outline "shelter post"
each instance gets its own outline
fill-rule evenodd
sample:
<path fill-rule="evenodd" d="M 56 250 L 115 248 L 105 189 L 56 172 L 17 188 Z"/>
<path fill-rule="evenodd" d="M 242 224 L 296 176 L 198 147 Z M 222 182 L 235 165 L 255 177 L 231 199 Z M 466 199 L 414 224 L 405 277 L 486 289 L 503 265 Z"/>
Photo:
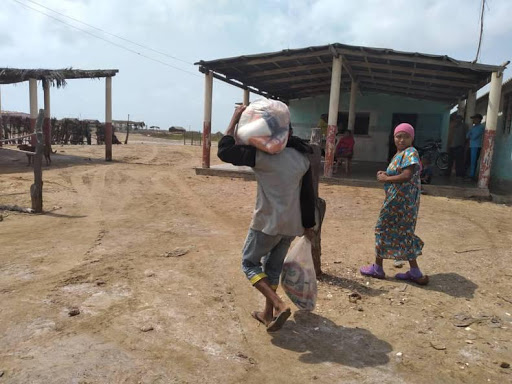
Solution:
<path fill-rule="evenodd" d="M 105 106 L 105 161 L 112 161 L 112 138 L 113 134 L 112 129 L 112 77 L 109 76 L 105 78 L 106 89 Z"/>
<path fill-rule="evenodd" d="M 202 139 L 202 168 L 210 168 L 210 159 L 211 137 L 211 128 L 212 106 L 213 78 L 213 74 L 210 70 L 205 73 L 205 82 L 204 105 L 204 117 Z"/>
<path fill-rule="evenodd" d="M 316 276 L 322 275 L 321 264 L 321 229 L 326 210 L 326 204 L 325 200 L 319 197 L 319 182 L 321 171 L 321 153 L 322 133 L 320 128 L 313 128 L 312 130 L 310 142 L 314 152 L 308 156 L 310 161 L 315 197 L 315 218 L 316 224 L 314 228 L 314 236 L 311 241 L 312 247 L 312 255 Z"/>
<path fill-rule="evenodd" d="M 38 112 L 37 87 L 37 80 L 32 78 L 29 80 L 30 114 L 30 133 L 35 133 L 36 121 L 38 116 Z M 31 145 L 36 147 L 37 140 L 35 136 L 31 136 Z"/>
<path fill-rule="evenodd" d="M 36 148 L 34 157 L 33 161 L 34 167 L 34 182 L 31 186 L 30 190 L 32 207 L 35 213 L 43 213 L 43 185 L 42 174 L 43 142 L 43 135 L 42 128 L 44 116 L 44 112 L 42 108 L 37 116 L 35 128 L 36 130 L 36 135 L 34 136 L 36 139 Z"/>
<path fill-rule="evenodd" d="M 250 93 L 249 89 L 244 89 L 243 100 L 243 105 L 248 106 L 250 102 Z"/>
<path fill-rule="evenodd" d="M 356 116 L 356 106 L 357 94 L 358 86 L 357 82 L 352 80 L 351 85 L 350 101 L 349 108 L 348 125 L 347 129 L 354 133 L 355 120 Z"/>
<path fill-rule="evenodd" d="M 471 116 L 475 115 L 476 103 L 476 94 L 477 93 L 472 90 L 471 89 L 468 93 L 466 101 L 466 111 L 465 122 L 470 128 L 472 125 L 472 121 Z"/>
<path fill-rule="evenodd" d="M 488 188 L 489 186 L 494 146 L 501 96 L 501 92 L 503 76 L 503 71 L 492 73 L 486 118 L 485 131 L 481 159 L 478 186 L 480 188 Z"/>
<path fill-rule="evenodd" d="M 465 109 L 465 100 L 463 99 L 459 99 L 458 101 L 457 114 L 463 117 L 464 117 Z"/>
<path fill-rule="evenodd" d="M 336 138 L 338 112 L 340 99 L 341 78 L 342 68 L 342 56 L 337 57 L 333 57 L 332 72 L 330 88 L 329 113 L 328 118 L 328 129 L 326 141 L 324 172 L 324 176 L 331 177 L 333 172 L 333 168 L 335 147 L 335 136 Z"/>
<path fill-rule="evenodd" d="M 50 119 L 51 115 L 50 108 L 50 85 L 48 80 L 43 80 L 44 102 L 44 111 L 43 130 L 44 146 L 51 148 L 51 128 Z"/>

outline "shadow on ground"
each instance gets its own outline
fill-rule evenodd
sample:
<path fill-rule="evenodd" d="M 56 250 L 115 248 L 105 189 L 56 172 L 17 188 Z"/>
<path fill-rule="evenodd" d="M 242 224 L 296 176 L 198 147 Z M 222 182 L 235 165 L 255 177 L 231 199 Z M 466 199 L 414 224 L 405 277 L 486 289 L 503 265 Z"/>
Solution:
<path fill-rule="evenodd" d="M 60 218 L 67 218 L 71 219 L 80 218 L 85 218 L 88 216 L 86 215 L 71 215 L 58 213 L 51 211 L 46 212 L 46 210 L 43 214 L 46 216 Z"/>
<path fill-rule="evenodd" d="M 456 273 L 441 273 L 439 274 L 429 275 L 430 280 L 428 285 L 424 287 L 427 290 L 435 291 L 447 294 L 447 295 L 458 298 L 473 298 L 478 285 L 465 277 Z"/>
<path fill-rule="evenodd" d="M 363 295 L 372 296 L 378 296 L 389 291 L 382 289 L 376 289 L 362 284 L 354 280 L 349 279 L 324 273 L 318 277 L 318 280 L 334 286 L 355 291 Z"/>
<path fill-rule="evenodd" d="M 67 168 L 75 166 L 90 165 L 108 165 L 112 163 L 106 161 L 101 157 L 96 158 L 92 157 L 67 154 L 66 155 L 64 150 L 56 154 L 52 154 L 51 157 L 52 162 L 50 166 L 47 166 L 44 157 L 42 165 L 43 173 L 48 170 L 55 169 Z M 34 174 L 33 166 L 28 166 L 26 155 L 22 153 L 17 153 L 14 151 L 0 151 L 0 173 L 4 174 L 19 173 L 25 173 Z"/>
<path fill-rule="evenodd" d="M 370 367 L 384 365 L 390 361 L 388 355 L 392 350 L 392 346 L 385 341 L 379 339 L 366 329 L 358 328 L 351 328 L 340 326 L 328 319 L 319 315 L 303 311 L 294 313 L 294 319 L 287 321 L 282 329 L 272 335 L 271 343 L 280 348 L 300 353 L 299 360 L 304 363 L 315 364 L 329 362 L 357 368 Z"/>

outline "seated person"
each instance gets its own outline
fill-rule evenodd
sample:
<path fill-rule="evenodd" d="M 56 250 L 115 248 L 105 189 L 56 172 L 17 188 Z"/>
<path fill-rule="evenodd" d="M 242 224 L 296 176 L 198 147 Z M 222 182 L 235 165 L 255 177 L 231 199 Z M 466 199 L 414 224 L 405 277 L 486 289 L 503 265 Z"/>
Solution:
<path fill-rule="evenodd" d="M 320 119 L 317 124 L 317 128 L 321 128 L 323 138 L 324 140 L 327 136 L 328 126 L 328 115 L 326 114 L 322 114 Z"/>
<path fill-rule="evenodd" d="M 334 172 L 336 172 L 339 165 L 343 163 L 343 160 L 345 160 L 345 172 L 348 176 L 351 171 L 351 162 L 353 155 L 355 142 L 350 130 L 345 130 L 343 135 L 338 142 L 336 146 L 335 155 L 336 160 Z"/>
<path fill-rule="evenodd" d="M 430 160 L 428 157 L 422 157 L 421 160 L 422 168 L 420 176 L 422 185 L 423 184 L 430 184 L 432 180 L 433 175 L 433 171 Z"/>

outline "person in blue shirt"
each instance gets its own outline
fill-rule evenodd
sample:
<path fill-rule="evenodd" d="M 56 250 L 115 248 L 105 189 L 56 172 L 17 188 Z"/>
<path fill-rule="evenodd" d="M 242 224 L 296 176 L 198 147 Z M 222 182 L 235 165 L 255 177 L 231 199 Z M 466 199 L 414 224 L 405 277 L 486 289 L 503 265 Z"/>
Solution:
<path fill-rule="evenodd" d="M 469 177 L 473 179 L 475 178 L 476 174 L 477 165 L 481 150 L 482 144 L 482 140 L 485 129 L 484 125 L 481 123 L 483 118 L 481 114 L 476 114 L 471 117 L 473 125 L 467 133 L 467 139 L 469 139 L 470 155 L 471 162 L 470 163 L 470 168 Z"/>

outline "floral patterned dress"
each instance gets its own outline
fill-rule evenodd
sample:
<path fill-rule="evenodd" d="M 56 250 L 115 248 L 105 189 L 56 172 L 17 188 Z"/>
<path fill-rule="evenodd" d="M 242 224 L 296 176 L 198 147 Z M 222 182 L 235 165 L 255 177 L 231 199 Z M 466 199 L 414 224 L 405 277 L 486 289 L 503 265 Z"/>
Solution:
<path fill-rule="evenodd" d="M 407 167 L 414 166 L 412 179 L 404 183 L 384 183 L 386 197 L 375 229 L 376 243 L 376 256 L 382 258 L 391 258 L 403 260 L 411 260 L 422 254 L 423 241 L 414 233 L 419 209 L 421 185 L 420 174 L 421 166 L 418 152 L 414 147 L 410 147 L 396 154 L 389 165 L 386 172 L 388 176 L 398 175 Z"/>

